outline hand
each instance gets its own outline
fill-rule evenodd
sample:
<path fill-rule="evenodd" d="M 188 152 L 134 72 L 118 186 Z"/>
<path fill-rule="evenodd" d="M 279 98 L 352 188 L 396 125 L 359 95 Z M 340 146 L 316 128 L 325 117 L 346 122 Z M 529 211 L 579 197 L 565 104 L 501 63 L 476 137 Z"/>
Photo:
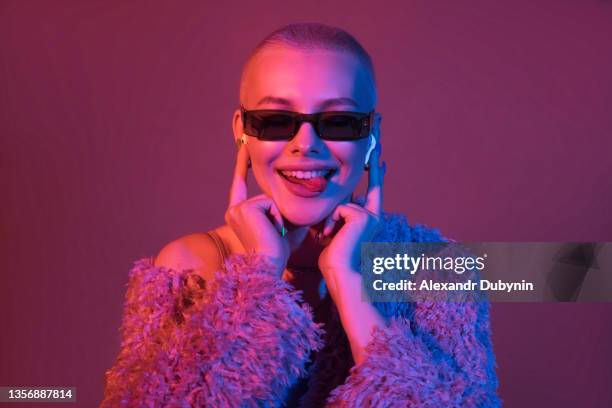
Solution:
<path fill-rule="evenodd" d="M 339 205 L 325 222 L 323 232 L 324 236 L 331 236 L 331 241 L 319 256 L 319 267 L 323 275 L 330 294 L 339 312 L 341 322 L 350 344 L 354 361 L 358 364 L 362 363 L 367 357 L 366 349 L 371 340 L 373 327 L 384 327 L 385 319 L 371 303 L 362 301 L 360 294 L 362 283 L 361 275 L 357 272 L 360 254 L 360 244 L 370 240 L 382 224 L 383 181 L 386 168 L 385 162 L 379 167 L 380 144 L 371 157 L 367 192 L 363 206 L 353 202 Z M 337 233 L 332 232 L 339 226 Z"/>
<path fill-rule="evenodd" d="M 271 198 L 263 194 L 247 199 L 247 178 L 249 155 L 246 146 L 241 145 L 238 151 L 237 156 L 234 175 L 229 197 L 229 205 L 225 215 L 225 220 L 232 229 L 248 253 L 257 253 L 267 256 L 274 266 L 278 276 L 281 277 L 290 254 L 290 246 L 287 240 L 280 235 L 283 228 L 283 219 L 279 210 Z"/>
<path fill-rule="evenodd" d="M 352 202 L 338 205 L 332 214 L 325 221 L 323 231 L 323 239 L 331 236 L 332 240 L 321 253 L 318 262 L 320 270 L 328 282 L 332 284 L 335 280 L 334 274 L 349 270 L 357 271 L 359 266 L 360 244 L 368 241 L 373 237 L 377 230 L 381 226 L 383 193 L 382 192 L 386 164 L 379 165 L 380 150 L 380 143 L 373 152 L 370 162 L 368 185 L 364 206 Z M 342 220 L 343 223 L 334 235 L 333 232 Z"/>

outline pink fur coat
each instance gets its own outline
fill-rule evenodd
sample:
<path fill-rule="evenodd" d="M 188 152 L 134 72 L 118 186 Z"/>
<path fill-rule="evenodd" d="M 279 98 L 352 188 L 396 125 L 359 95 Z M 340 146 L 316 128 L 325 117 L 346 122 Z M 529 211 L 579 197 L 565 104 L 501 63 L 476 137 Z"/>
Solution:
<path fill-rule="evenodd" d="M 390 319 L 387 327 L 374 329 L 365 360 L 359 365 L 354 364 L 349 344 L 332 301 L 327 297 L 331 312 L 316 322 L 312 310 L 292 285 L 274 276 L 261 255 L 230 255 L 209 288 L 193 270 L 178 270 L 153 266 L 151 257 L 137 260 L 129 274 L 121 330 L 121 347 L 113 366 L 107 372 L 102 407 L 437 407 L 498 407 L 496 364 L 490 337 L 489 302 L 415 302 L 381 303 L 375 306 Z M 448 241 L 436 230 L 422 225 L 410 226 L 403 215 L 384 213 L 384 227 L 373 241 L 388 242 Z"/>

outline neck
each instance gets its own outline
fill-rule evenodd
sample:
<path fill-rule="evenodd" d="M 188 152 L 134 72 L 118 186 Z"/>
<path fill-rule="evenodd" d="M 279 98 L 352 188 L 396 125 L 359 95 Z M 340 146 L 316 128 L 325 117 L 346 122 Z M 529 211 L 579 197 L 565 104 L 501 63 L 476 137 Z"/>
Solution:
<path fill-rule="evenodd" d="M 291 252 L 288 264 L 297 266 L 317 268 L 318 260 L 320 254 L 325 247 L 322 243 L 317 241 L 315 238 L 318 233 L 323 231 L 324 224 L 327 217 L 316 224 L 308 226 L 297 226 L 285 220 L 285 227 L 287 230 L 287 238 L 290 244 Z M 350 194 L 338 204 L 344 204 L 351 201 Z"/>
<path fill-rule="evenodd" d="M 319 230 L 322 226 L 322 222 L 312 226 L 298 226 L 300 227 L 290 226 L 287 227 L 287 233 L 286 237 L 290 243 L 291 253 L 288 263 L 290 265 L 309 267 L 316 267 L 319 256 L 324 247 L 314 239 Z"/>

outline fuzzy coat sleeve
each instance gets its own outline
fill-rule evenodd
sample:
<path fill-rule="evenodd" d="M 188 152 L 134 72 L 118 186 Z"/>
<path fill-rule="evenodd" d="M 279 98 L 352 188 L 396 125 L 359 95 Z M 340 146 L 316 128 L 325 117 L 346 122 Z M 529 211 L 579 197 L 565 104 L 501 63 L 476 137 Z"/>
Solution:
<path fill-rule="evenodd" d="M 114 364 L 106 373 L 105 393 L 100 407 L 258 407 L 277 406 L 284 398 L 289 385 L 305 372 L 305 364 L 311 351 L 321 349 L 322 328 L 314 322 L 309 304 L 301 303 L 301 293 L 273 274 L 265 258 L 256 254 L 235 255 L 226 260 L 225 271 L 219 271 L 208 289 L 205 281 L 190 270 L 177 271 L 169 268 L 153 266 L 151 258 L 138 259 L 129 274 L 121 330 L 121 348 Z"/>
<path fill-rule="evenodd" d="M 327 407 L 499 407 L 501 403 L 496 392 L 498 380 L 495 370 L 496 364 L 490 337 L 489 301 L 446 302 L 438 300 L 424 299 L 416 302 L 380 303 L 376 305 L 381 313 L 391 317 L 386 327 L 373 329 L 372 339 L 366 348 L 367 356 L 363 362 L 351 368 L 349 376 L 344 383 L 333 390 L 327 400 Z M 421 225 L 409 227 L 402 215 L 386 215 L 390 226 L 376 241 L 385 242 L 449 242 L 437 230 Z"/>

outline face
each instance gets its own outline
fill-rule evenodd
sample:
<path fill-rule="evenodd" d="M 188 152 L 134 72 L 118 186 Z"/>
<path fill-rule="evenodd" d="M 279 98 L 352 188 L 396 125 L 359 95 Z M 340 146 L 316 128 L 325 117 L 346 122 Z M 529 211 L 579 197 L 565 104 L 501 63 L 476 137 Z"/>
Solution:
<path fill-rule="evenodd" d="M 364 161 L 370 141 L 370 137 L 353 141 L 328 141 L 320 138 L 311 123 L 302 123 L 297 134 L 289 141 L 262 141 L 246 134 L 247 147 L 251 160 L 253 173 L 262 191 L 273 199 L 285 219 L 295 225 L 304 226 L 314 225 L 325 219 L 338 204 L 348 202 L 364 171 Z M 247 110 L 264 109 L 279 109 L 307 113 L 326 111 L 344 111 L 371 112 L 375 103 L 368 71 L 357 58 L 347 53 L 327 50 L 302 50 L 284 47 L 266 48 L 253 58 L 243 79 L 245 85 L 241 103 Z M 239 139 L 244 135 L 240 111 L 236 110 L 233 119 L 234 138 Z M 378 140 L 379 114 L 373 122 L 373 133 Z"/>

